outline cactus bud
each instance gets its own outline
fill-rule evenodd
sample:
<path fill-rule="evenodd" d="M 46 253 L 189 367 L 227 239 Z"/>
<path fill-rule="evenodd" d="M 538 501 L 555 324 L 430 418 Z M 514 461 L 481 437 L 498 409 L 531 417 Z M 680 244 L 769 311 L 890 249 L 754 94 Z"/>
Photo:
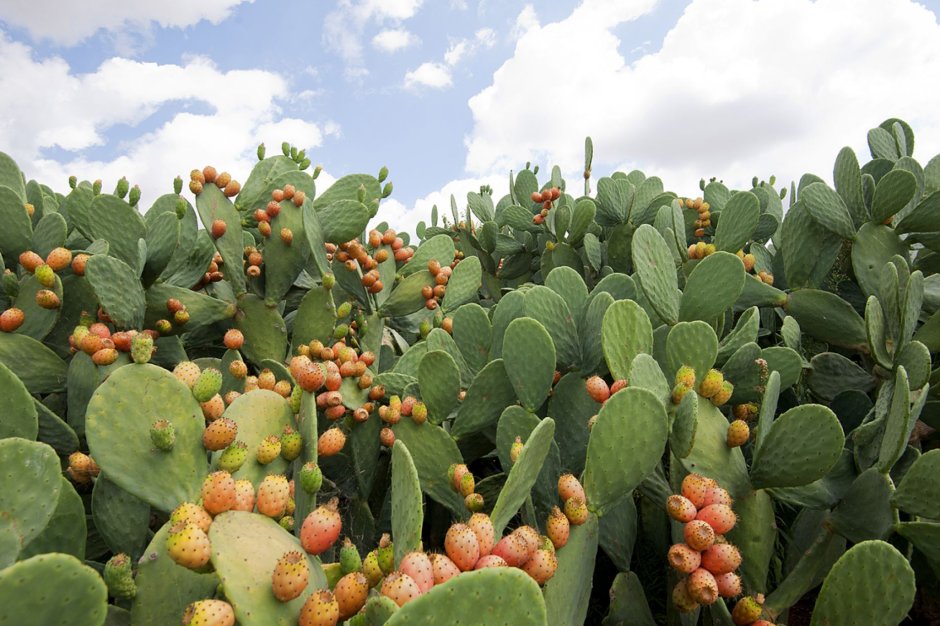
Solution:
<path fill-rule="evenodd" d="M 164 419 L 155 421 L 150 430 L 151 441 L 156 448 L 162 451 L 169 451 L 173 448 L 175 441 L 175 428 L 172 423 Z"/>
<path fill-rule="evenodd" d="M 378 182 L 380 183 L 384 182 L 388 175 L 388 168 L 384 165 L 380 170 L 378 176 Z"/>
<path fill-rule="evenodd" d="M 341 304 L 336 310 L 336 316 L 338 319 L 347 317 L 350 313 L 352 308 L 351 302 L 347 301 Z"/>
<path fill-rule="evenodd" d="M 131 206 L 136 206 L 140 199 L 141 195 L 141 191 L 139 185 L 135 184 L 131 189 L 129 195 L 128 201 Z"/>
<path fill-rule="evenodd" d="M 357 190 L 357 198 L 360 203 L 364 203 L 365 202 L 365 198 L 366 190 L 364 186 L 365 185 L 360 185 L 358 189 Z"/>
<path fill-rule="evenodd" d="M 173 181 L 173 186 L 174 194 L 179 195 L 182 191 L 183 180 L 180 176 L 176 176 Z"/>
<path fill-rule="evenodd" d="M 97 196 L 101 193 L 102 183 L 101 179 L 97 179 L 99 180 L 94 181 L 92 188 L 93 191 L 93 195 Z"/>
<path fill-rule="evenodd" d="M 284 156 L 289 156 L 290 154 L 290 144 L 287 142 L 282 142 L 281 147 L 282 152 Z"/>
<path fill-rule="evenodd" d="M 328 273 L 323 275 L 322 280 L 322 285 L 326 290 L 331 290 L 335 284 L 335 277 L 332 273 Z"/>
<path fill-rule="evenodd" d="M 69 177 L 68 181 L 69 187 L 74 190 L 77 186 L 77 177 L 74 175 L 70 176 Z"/>
<path fill-rule="evenodd" d="M 382 198 L 386 198 L 390 196 L 393 190 L 393 185 L 391 181 L 386 183 L 382 190 Z"/>
<path fill-rule="evenodd" d="M 296 162 L 297 161 L 298 153 L 297 148 L 293 146 L 292 145 L 289 149 L 289 157 Z"/>
<path fill-rule="evenodd" d="M 265 152 L 266 150 L 265 145 L 262 141 L 257 147 L 256 154 L 259 161 L 264 160 L 265 156 Z"/>
<path fill-rule="evenodd" d="M 310 165 L 312 161 L 308 158 L 303 158 L 298 165 L 300 171 L 306 170 Z"/>
<path fill-rule="evenodd" d="M 312 174 L 312 177 L 315 181 L 323 169 L 321 165 L 317 165 L 314 170 Z"/>
<path fill-rule="evenodd" d="M 128 194 L 129 188 L 129 184 L 125 176 L 118 180 L 114 194 L 119 197 L 123 199 Z"/>

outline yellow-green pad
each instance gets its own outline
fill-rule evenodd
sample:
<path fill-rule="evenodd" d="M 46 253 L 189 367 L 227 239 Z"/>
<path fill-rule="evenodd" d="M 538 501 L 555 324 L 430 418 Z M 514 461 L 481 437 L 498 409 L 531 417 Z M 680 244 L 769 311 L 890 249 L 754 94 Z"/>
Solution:
<path fill-rule="evenodd" d="M 507 479 L 492 510 L 491 516 L 496 536 L 501 536 L 503 529 L 517 512 L 531 492 L 553 441 L 555 422 L 550 418 L 544 418 L 529 435 L 521 453 L 509 472 Z"/>

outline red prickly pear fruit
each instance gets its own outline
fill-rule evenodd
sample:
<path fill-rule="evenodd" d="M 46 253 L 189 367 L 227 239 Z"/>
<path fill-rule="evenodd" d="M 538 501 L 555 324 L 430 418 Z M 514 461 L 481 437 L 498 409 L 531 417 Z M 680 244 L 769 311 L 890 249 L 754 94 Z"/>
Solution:
<path fill-rule="evenodd" d="M 509 534 L 499 540 L 493 547 L 491 554 L 498 556 L 504 559 L 510 567 L 521 567 L 525 562 L 529 555 L 527 542 L 524 537 L 513 534 Z"/>
<path fill-rule="evenodd" d="M 380 432 L 379 436 L 380 442 L 385 448 L 390 448 L 394 445 L 395 439 L 394 431 L 388 427 L 383 427 Z"/>
<path fill-rule="evenodd" d="M 579 498 L 584 501 L 587 501 L 583 487 L 576 477 L 572 474 L 562 474 L 558 480 L 558 492 L 560 499 L 564 502 L 573 497 Z"/>
<path fill-rule="evenodd" d="M 740 599 L 735 605 L 732 611 L 732 621 L 738 626 L 747 626 L 752 624 L 759 619 L 762 612 L 762 605 L 753 597 L 747 596 Z"/>
<path fill-rule="evenodd" d="M 740 552 L 734 545 L 727 543 L 716 543 L 702 552 L 701 559 L 701 566 L 709 571 L 714 575 L 725 574 L 733 572 L 741 565 L 742 559 Z"/>
<path fill-rule="evenodd" d="M 674 382 L 676 385 L 680 385 L 688 389 L 693 389 L 696 382 L 696 371 L 691 367 L 683 364 L 676 373 Z"/>
<path fill-rule="evenodd" d="M 25 314 L 21 309 L 13 307 L 4 311 L 0 316 L 0 331 L 7 332 L 13 332 L 21 326 L 25 319 Z"/>
<path fill-rule="evenodd" d="M 622 390 L 628 387 L 628 381 L 625 379 L 617 379 L 611 384 L 610 389 L 610 395 L 613 395 Z"/>
<path fill-rule="evenodd" d="M 341 429 L 337 426 L 328 429 L 321 434 L 318 440 L 317 448 L 319 456 L 332 456 L 338 454 L 344 447 L 347 438 Z"/>
<path fill-rule="evenodd" d="M 491 519 L 488 514 L 477 512 L 472 515 L 467 523 L 477 538 L 481 556 L 489 555 L 493 548 L 495 541 L 495 530 Z"/>
<path fill-rule="evenodd" d="M 222 219 L 217 219 L 212 222 L 211 227 L 211 235 L 213 239 L 218 239 L 222 237 L 226 233 L 227 227 L 226 223 Z"/>
<path fill-rule="evenodd" d="M 236 196 L 241 190 L 241 185 L 238 181 L 234 180 L 230 180 L 224 187 L 222 191 L 225 196 L 229 198 Z"/>
<path fill-rule="evenodd" d="M 459 569 L 450 558 L 442 554 L 431 554 L 429 557 L 432 565 L 432 569 L 435 585 L 443 584 L 460 573 Z"/>
<path fill-rule="evenodd" d="M 229 418 L 222 417 L 208 424 L 203 433 L 202 439 L 204 447 L 208 450 L 212 451 L 216 451 L 225 449 L 235 441 L 238 430 L 237 424 Z"/>
<path fill-rule="evenodd" d="M 408 602 L 420 596 L 422 592 L 415 581 L 409 575 L 396 571 L 388 575 L 383 582 L 381 589 L 381 594 L 389 598 L 400 607 L 404 606 Z"/>
<path fill-rule="evenodd" d="M 327 504 L 319 506 L 306 517 L 302 525 L 300 538 L 303 548 L 309 553 L 316 555 L 320 554 L 328 549 L 338 540 L 342 527 L 342 523 L 338 508 L 338 498 L 333 497 Z"/>
<path fill-rule="evenodd" d="M 604 403 L 610 397 L 611 393 L 610 389 L 606 382 L 600 377 L 595 375 L 587 379 L 585 384 L 587 392 L 592 399 L 599 403 Z"/>
<path fill-rule="evenodd" d="M 360 611 L 367 601 L 369 588 L 369 581 L 362 572 L 352 572 L 343 576 L 336 584 L 333 591 L 336 600 L 339 606 L 339 619 L 344 620 L 348 619 Z"/>
<path fill-rule="evenodd" d="M 671 546 L 668 552 L 667 559 L 671 567 L 681 573 L 685 574 L 689 574 L 697 569 L 701 566 L 701 553 L 682 543 Z"/>
<path fill-rule="evenodd" d="M 207 534 L 196 525 L 181 522 L 171 528 L 167 538 L 167 552 L 173 561 L 186 568 L 195 570 L 204 567 L 209 561 L 211 554 L 211 545 Z"/>
<path fill-rule="evenodd" d="M 742 594 L 742 583 L 740 577 L 734 572 L 715 575 L 715 578 L 718 589 L 719 595 L 724 598 L 732 598 Z"/>
<path fill-rule="evenodd" d="M 204 481 L 201 493 L 203 501 L 203 506 L 208 513 L 214 516 L 231 509 L 235 503 L 235 482 L 230 473 L 223 471 L 217 471 L 208 475 Z"/>
<path fill-rule="evenodd" d="M 118 351 L 113 348 L 104 348 L 99 350 L 92 355 L 92 359 L 95 364 L 101 366 L 106 366 L 116 362 L 118 355 Z"/>
<path fill-rule="evenodd" d="M 728 491 L 718 486 L 707 489 L 706 493 L 703 504 L 705 504 L 703 508 L 713 504 L 723 504 L 729 506 L 733 505 L 733 500 Z"/>
<path fill-rule="evenodd" d="M 234 328 L 227 330 L 222 341 L 228 350 L 240 350 L 244 342 L 244 335 L 240 330 Z"/>
<path fill-rule="evenodd" d="M 687 497 L 675 494 L 667 497 L 666 508 L 667 512 L 672 519 L 681 522 L 689 522 L 695 519 L 697 512 L 696 506 Z"/>
<path fill-rule="evenodd" d="M 169 518 L 171 527 L 181 523 L 192 524 L 198 527 L 204 532 L 208 532 L 213 519 L 200 505 L 190 502 L 183 502 L 174 509 Z"/>
<path fill-rule="evenodd" d="M 564 513 L 571 524 L 577 526 L 586 522 L 588 517 L 589 512 L 586 504 L 583 499 L 576 497 L 572 497 L 565 501 L 564 509 Z"/>
<path fill-rule="evenodd" d="M 38 306 L 47 310 L 53 310 L 59 308 L 61 304 L 59 297 L 52 291 L 47 289 L 41 289 L 35 293 L 35 300 Z"/>
<path fill-rule="evenodd" d="M 566 545 L 568 541 L 570 533 L 570 524 L 567 518 L 558 506 L 554 506 L 551 511 L 548 519 L 546 523 L 546 534 L 549 538 L 556 549 L 560 549 Z"/>
<path fill-rule="evenodd" d="M 694 550 L 701 551 L 706 549 L 713 545 L 715 541 L 715 531 L 710 525 L 703 521 L 699 520 L 694 520 L 685 524 L 684 531 L 684 536 L 686 544 Z"/>
<path fill-rule="evenodd" d="M 672 598 L 674 604 L 679 611 L 685 613 L 693 611 L 699 607 L 699 603 L 691 597 L 687 583 L 687 579 L 681 579 L 676 585 L 673 590 Z"/>
<path fill-rule="evenodd" d="M 325 381 L 325 377 L 321 368 L 318 364 L 313 363 L 309 358 L 304 357 L 305 361 L 299 364 L 295 378 L 299 386 L 305 391 L 313 393 L 319 390 L 323 387 Z"/>
<path fill-rule="evenodd" d="M 43 264 L 43 258 L 33 251 L 24 251 L 19 256 L 19 264 L 29 273 L 33 273 L 36 269 L 38 267 Z"/>
<path fill-rule="evenodd" d="M 733 529 L 737 520 L 736 516 L 730 506 L 723 504 L 714 504 L 703 507 L 699 510 L 696 519 L 708 523 L 714 530 L 716 534 L 723 535 Z"/>
<path fill-rule="evenodd" d="M 235 480 L 236 498 L 236 502 L 231 510 L 235 510 L 248 512 L 252 512 L 255 507 L 255 490 L 251 481 L 247 479 Z"/>
<path fill-rule="evenodd" d="M 256 451 L 256 459 L 260 464 L 265 465 L 271 463 L 280 456 L 282 444 L 279 437 L 275 435 L 270 435 L 261 441 Z"/>
<path fill-rule="evenodd" d="M 186 607 L 182 620 L 183 626 L 235 626 L 235 615 L 233 607 L 228 603 L 222 600 L 212 599 L 205 599 L 191 603 Z"/>
<path fill-rule="evenodd" d="M 202 182 L 207 183 L 214 183 L 218 174 L 216 168 L 210 165 L 208 165 L 203 168 L 202 173 Z"/>
<path fill-rule="evenodd" d="M 717 407 L 723 406 L 727 402 L 728 402 L 733 394 L 733 390 L 734 388 L 732 383 L 728 381 L 723 381 L 721 388 L 718 393 L 717 393 L 709 399 L 713 405 Z"/>
<path fill-rule="evenodd" d="M 503 558 L 493 554 L 489 554 L 480 557 L 474 567 L 475 570 L 491 567 L 507 567 L 508 565 Z"/>
<path fill-rule="evenodd" d="M 283 475 L 273 474 L 265 477 L 258 486 L 256 505 L 259 513 L 268 517 L 277 519 L 283 516 L 286 512 L 290 496 L 290 490 L 287 478 Z"/>
<path fill-rule="evenodd" d="M 200 403 L 203 414 L 206 420 L 213 421 L 219 418 L 223 415 L 225 408 L 225 403 L 223 399 L 219 394 L 215 394 L 211 399 L 206 402 Z"/>
<path fill-rule="evenodd" d="M 319 590 L 312 593 L 306 600 L 300 612 L 297 626 L 335 626 L 339 621 L 340 610 L 339 605 L 333 593 L 327 590 Z"/>
<path fill-rule="evenodd" d="M 516 463 L 524 448 L 524 445 L 521 439 L 521 437 L 517 436 L 510 449 L 510 459 L 512 464 Z"/>
<path fill-rule="evenodd" d="M 73 274 L 77 276 L 84 276 L 85 272 L 85 269 L 89 255 L 82 253 L 75 255 L 72 261 L 71 265 Z"/>
<path fill-rule="evenodd" d="M 520 536 L 525 540 L 527 548 L 527 555 L 526 559 L 531 558 L 541 545 L 542 541 L 541 536 L 538 531 L 530 526 L 520 526 L 513 531 L 512 534 Z"/>
<path fill-rule="evenodd" d="M 724 380 L 722 373 L 715 369 L 711 369 L 702 380 L 698 390 L 699 394 L 706 398 L 711 398 L 721 391 L 722 384 Z"/>
<path fill-rule="evenodd" d="M 299 551 L 289 551 L 279 558 L 272 575 L 272 590 L 275 597 L 282 602 L 287 602 L 300 596 L 308 584 L 309 576 L 309 567 L 305 555 Z"/>
<path fill-rule="evenodd" d="M 425 553 L 416 551 L 406 554 L 402 559 L 399 565 L 399 570 L 403 573 L 408 575 L 414 580 L 422 594 L 430 590 L 434 583 L 433 567 L 429 558 Z"/>
<path fill-rule="evenodd" d="M 545 584 L 554 574 L 557 569 L 558 563 L 556 555 L 553 552 L 545 550 L 536 550 L 534 555 L 526 561 L 522 568 L 528 575 L 540 585 Z"/>
<path fill-rule="evenodd" d="M 703 605 L 712 605 L 718 598 L 718 588 L 714 577 L 710 571 L 700 568 L 690 574 L 687 582 L 689 594 L 695 601 Z"/>
<path fill-rule="evenodd" d="M 56 272 L 62 271 L 71 264 L 73 257 L 72 253 L 69 249 L 62 247 L 57 247 L 50 251 L 46 259 L 46 264 Z"/>
<path fill-rule="evenodd" d="M 479 542 L 473 530 L 468 525 L 458 523 L 452 525 L 446 533 L 444 544 L 445 551 L 448 556 L 461 571 L 469 571 L 473 568 L 480 556 L 480 549 Z"/>
<path fill-rule="evenodd" d="M 683 479 L 681 489 L 682 495 L 693 503 L 698 509 L 704 506 L 705 495 L 708 489 L 717 485 L 713 479 L 705 477 L 701 475 L 692 473 L 688 475 Z"/>

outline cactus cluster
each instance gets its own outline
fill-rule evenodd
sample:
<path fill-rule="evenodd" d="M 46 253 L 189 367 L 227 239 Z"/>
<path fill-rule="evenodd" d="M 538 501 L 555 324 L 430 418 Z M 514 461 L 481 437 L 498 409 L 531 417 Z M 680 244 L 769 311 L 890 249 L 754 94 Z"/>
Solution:
<path fill-rule="evenodd" d="M 393 192 L 387 173 L 345 175 L 320 194 L 306 152 L 286 143 L 275 157 L 259 146 L 258 161 L 243 184 L 212 166 L 191 170 L 187 196 L 181 179 L 143 211 L 139 189 L 122 178 L 111 195 L 97 182 L 71 180 L 66 194 L 24 177 L 12 159 L 0 152 L 0 392 L 0 624 L 76 622 L 85 625 L 354 625 L 805 624 L 895 624 L 936 614 L 940 548 L 940 376 L 932 361 L 940 346 L 940 157 L 918 163 L 910 126 L 893 118 L 868 132 L 871 159 L 862 165 L 849 147 L 839 151 L 830 183 L 812 173 L 779 190 L 773 177 L 736 191 L 712 178 L 693 193 L 675 193 L 642 171 L 616 172 L 592 182 L 593 144 L 585 143 L 584 192 L 578 195 L 555 168 L 543 179 L 531 164 L 510 175 L 507 194 L 484 187 L 418 225 L 415 238 L 376 220 L 382 199 Z"/>

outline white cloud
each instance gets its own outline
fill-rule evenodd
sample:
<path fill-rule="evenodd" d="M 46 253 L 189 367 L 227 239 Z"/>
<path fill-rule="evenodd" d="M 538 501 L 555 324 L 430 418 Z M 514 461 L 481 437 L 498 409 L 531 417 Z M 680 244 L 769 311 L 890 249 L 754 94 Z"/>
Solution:
<path fill-rule="evenodd" d="M 423 0 L 362 0 L 358 2 L 351 0 L 339 0 L 337 8 L 326 15 L 323 21 L 322 39 L 326 47 L 339 54 L 346 64 L 346 77 L 356 81 L 368 75 L 368 71 L 364 66 L 362 38 L 366 25 L 372 23 L 383 24 L 389 21 L 397 24 L 412 18 L 421 7 Z"/>
<path fill-rule="evenodd" d="M 940 91 L 924 87 L 930 76 L 940 76 L 940 31 L 935 14 L 910 0 L 693 0 L 658 50 L 628 65 L 621 53 L 621 42 L 611 31 L 619 24 L 639 17 L 655 6 L 652 0 L 627 3 L 587 0 L 562 21 L 528 28 L 518 41 L 514 55 L 494 73 L 492 84 L 469 100 L 475 124 L 467 139 L 467 170 L 477 173 L 507 170 L 526 160 L 560 165 L 565 172 L 579 173 L 583 162 L 583 141 L 586 134 L 594 138 L 595 173 L 606 172 L 598 164 L 638 168 L 663 177 L 667 187 L 680 192 L 695 190 L 700 177 L 718 176 L 734 184 L 746 184 L 754 174 L 765 177 L 774 172 L 784 184 L 808 170 L 829 178 L 835 154 L 849 141 L 864 162 L 868 157 L 865 140 L 867 130 L 892 115 L 908 120 L 917 132 L 920 160 L 925 163 L 940 147 Z M 549 97 L 533 108 L 529 91 L 518 88 L 547 69 L 559 77 Z M 518 23 L 538 24 L 534 19 L 521 14 Z M 923 145 L 934 151 L 924 155 Z"/>
<path fill-rule="evenodd" d="M 511 32 L 511 38 L 517 40 L 531 30 L 539 27 L 539 23 L 537 15 L 533 5 L 527 3 L 517 17 Z"/>
<path fill-rule="evenodd" d="M 404 80 L 404 86 L 407 88 L 415 88 L 421 86 L 438 89 L 449 87 L 452 83 L 452 79 L 450 69 L 445 65 L 439 63 L 429 62 L 425 62 L 414 70 L 407 73 Z"/>
<path fill-rule="evenodd" d="M 325 135 L 338 133 L 335 124 L 322 127 L 307 120 L 281 117 L 277 94 L 289 93 L 287 81 L 278 74 L 257 70 L 221 71 L 205 58 L 192 58 L 184 65 L 145 63 L 117 58 L 109 59 L 92 73 L 76 74 L 61 57 L 34 60 L 29 46 L 8 40 L 0 32 L 0 93 L 30 93 L 36 84 L 53 85 L 42 98 L 7 98 L 0 100 L 0 120 L 14 121 L 0 124 L 0 145 L 16 160 L 26 175 L 65 192 L 67 176 L 74 174 L 81 179 L 103 179 L 106 189 L 122 176 L 142 186 L 142 206 L 171 189 L 172 178 L 209 163 L 230 171 L 237 180 L 244 181 L 255 161 L 255 146 L 263 140 L 271 153 L 276 153 L 285 139 L 300 147 L 312 148 L 321 144 Z M 119 125 L 136 126 L 169 107 L 173 114 L 165 123 L 118 146 L 118 155 L 110 160 L 91 159 L 80 151 L 105 144 L 107 131 Z M 47 148 L 59 148 L 74 154 L 52 159 L 42 155 Z M 186 111 L 187 105 L 196 101 L 209 107 L 209 112 L 196 114 Z"/>
<path fill-rule="evenodd" d="M 381 51 L 388 53 L 393 53 L 406 48 L 417 43 L 419 39 L 407 29 L 387 29 L 380 32 L 373 37 L 372 42 L 373 47 Z"/>
<path fill-rule="evenodd" d="M 477 31 L 472 39 L 461 39 L 451 43 L 444 55 L 444 59 L 447 64 L 452 66 L 471 56 L 481 49 L 490 48 L 494 46 L 496 42 L 496 34 L 494 30 L 490 28 L 484 28 Z"/>
<path fill-rule="evenodd" d="M 184 28 L 206 19 L 215 25 L 230 16 L 234 7 L 248 0 L 202 0 L 195 2 L 188 0 L 99 0 L 88 2 L 53 0 L 4 0 L 0 5 L 0 20 L 13 26 L 25 28 L 35 40 L 48 39 L 63 45 L 73 45 L 101 30 L 118 31 L 127 28 L 144 32 L 153 23 L 166 27 Z M 126 46 L 130 43 L 123 36 L 116 43 Z"/>

